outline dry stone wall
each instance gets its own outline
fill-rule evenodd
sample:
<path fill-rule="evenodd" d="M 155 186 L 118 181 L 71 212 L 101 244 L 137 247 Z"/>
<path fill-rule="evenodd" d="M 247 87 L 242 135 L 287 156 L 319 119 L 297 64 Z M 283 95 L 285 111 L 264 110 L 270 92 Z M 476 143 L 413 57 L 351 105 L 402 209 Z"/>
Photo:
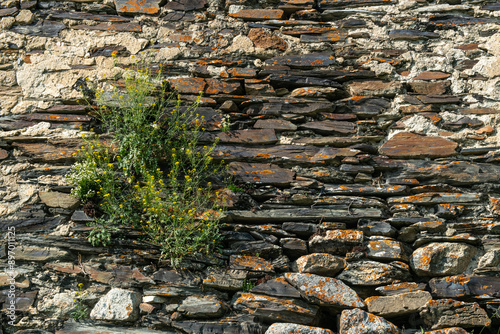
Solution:
<path fill-rule="evenodd" d="M 121 0 L 2 0 L 0 4 L 0 211 L 2 236 L 0 251 L 0 303 L 3 309 L 0 333 L 342 333 L 447 333 L 496 333 L 499 327 L 500 255 L 500 147 L 498 130 L 500 106 L 500 4 L 484 0 Z M 217 259 L 190 258 L 178 272 L 159 259 L 159 250 L 138 240 L 132 231 L 115 236 L 111 247 L 93 247 L 85 240 L 89 221 L 64 180 L 83 132 L 88 132 L 95 125 L 87 107 L 79 101 L 94 90 L 122 84 L 122 75 L 137 58 L 148 56 L 153 69 L 159 69 L 187 104 L 203 91 L 201 112 L 207 118 L 205 142 L 221 138 L 213 157 L 229 162 L 229 171 L 244 192 L 225 191 L 229 199 L 223 253 Z M 9 272 L 9 228 L 15 227 L 15 273 Z M 76 322 L 69 315 L 83 305 L 90 310 L 90 319 Z M 16 290 L 15 321 L 9 325 L 8 294 Z"/>

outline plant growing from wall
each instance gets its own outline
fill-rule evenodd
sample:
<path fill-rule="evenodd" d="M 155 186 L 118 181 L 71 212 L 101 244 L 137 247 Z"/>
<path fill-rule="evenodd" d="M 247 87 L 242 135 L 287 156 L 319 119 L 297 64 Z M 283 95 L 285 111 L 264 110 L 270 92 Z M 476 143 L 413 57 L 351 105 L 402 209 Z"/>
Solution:
<path fill-rule="evenodd" d="M 213 163 L 211 155 L 216 143 L 210 146 L 199 146 L 204 120 L 196 111 L 200 100 L 189 106 L 182 106 L 179 98 L 173 100 L 166 92 L 166 84 L 159 75 L 154 76 L 147 70 L 138 70 L 148 67 L 138 63 L 137 70 L 130 70 L 125 77 L 125 90 L 109 92 L 97 89 L 96 98 L 97 104 L 103 106 L 95 113 L 109 135 L 84 138 L 86 143 L 78 152 L 78 161 L 66 177 L 73 188 L 73 194 L 86 202 L 95 203 L 99 215 L 95 222 L 96 227 L 88 237 L 92 244 L 109 244 L 111 229 L 124 225 L 140 229 L 150 241 L 160 246 L 163 258 L 169 258 L 176 267 L 185 256 L 197 254 L 211 254 L 217 249 L 221 239 L 218 226 L 223 209 L 217 203 L 218 193 L 213 192 L 210 178 L 221 173 L 222 165 Z"/>

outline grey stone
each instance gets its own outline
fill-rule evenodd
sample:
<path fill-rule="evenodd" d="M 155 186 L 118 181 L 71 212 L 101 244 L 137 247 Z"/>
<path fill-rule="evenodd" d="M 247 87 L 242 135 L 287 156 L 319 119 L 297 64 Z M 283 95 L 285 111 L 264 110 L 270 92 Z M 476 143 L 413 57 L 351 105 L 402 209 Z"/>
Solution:
<path fill-rule="evenodd" d="M 310 302 L 326 307 L 341 308 L 346 308 L 365 307 L 364 303 L 359 297 L 356 292 L 349 287 L 340 280 L 333 278 L 320 276 L 312 274 L 286 273 L 285 278 L 289 283 L 299 290 L 304 298 Z"/>
<path fill-rule="evenodd" d="M 69 318 L 70 313 L 73 311 L 76 304 L 75 299 L 74 293 L 69 293 L 65 292 L 63 293 L 58 293 L 53 295 L 49 295 L 38 301 L 37 308 L 39 312 L 46 314 L 47 317 L 54 318 Z"/>
<path fill-rule="evenodd" d="M 470 245 L 459 243 L 452 243 L 446 242 L 444 243 L 432 243 L 420 248 L 416 249 L 411 256 L 410 261 L 410 265 L 417 275 L 422 276 L 442 276 L 453 275 L 463 273 L 469 264 L 472 258 L 476 254 L 477 249 Z"/>
<path fill-rule="evenodd" d="M 139 305 L 141 302 L 142 297 L 140 293 L 133 291 L 115 288 L 109 291 L 105 296 L 101 297 L 90 313 L 90 318 L 96 320 L 125 321 L 134 321 L 138 319 L 139 315 Z"/>
<path fill-rule="evenodd" d="M 68 194 L 57 192 L 39 192 L 39 196 L 41 201 L 45 204 L 50 207 L 68 209 L 75 209 L 80 203 L 79 199 Z"/>
<path fill-rule="evenodd" d="M 233 304 L 234 308 L 248 314 L 260 317 L 266 321 L 275 322 L 281 321 L 309 325 L 316 323 L 319 309 L 319 306 L 311 305 L 299 299 L 290 299 L 247 293 L 241 293 L 235 297 Z"/>
<path fill-rule="evenodd" d="M 339 334 L 399 334 L 399 329 L 395 325 L 381 317 L 373 315 L 357 308 L 355 309 L 342 311 L 340 319 Z"/>
<path fill-rule="evenodd" d="M 288 334 L 292 333 L 297 334 L 334 334 L 331 330 L 317 327 L 307 326 L 295 324 L 287 323 L 275 323 L 270 326 L 264 334 Z"/>
<path fill-rule="evenodd" d="M 16 247 L 15 254 L 16 260 L 23 261 L 40 261 L 47 262 L 57 260 L 62 260 L 68 257 L 70 253 L 66 251 L 59 248 L 53 247 L 40 247 L 35 245 L 33 246 L 24 246 Z"/>
<path fill-rule="evenodd" d="M 326 231 L 325 235 L 317 235 L 312 238 L 309 242 L 309 246 L 310 252 L 315 253 L 322 252 L 342 255 L 350 251 L 354 246 L 358 246 L 363 242 L 364 238 L 363 232 L 355 230 L 330 230 Z"/>
<path fill-rule="evenodd" d="M 334 276 L 338 273 L 343 270 L 346 264 L 344 259 L 342 257 L 336 256 L 326 253 L 314 253 L 307 255 L 303 256 L 296 260 L 297 267 L 300 273 L 309 273 L 324 276 Z"/>
<path fill-rule="evenodd" d="M 426 291 L 414 291 L 388 296 L 376 296 L 370 297 L 365 300 L 368 310 L 368 312 L 385 317 L 393 317 L 407 315 L 419 311 L 420 308 L 427 304 L 432 298 L 431 294 Z"/>
<path fill-rule="evenodd" d="M 470 303 L 449 299 L 440 299 L 428 302 L 420 312 L 420 315 L 423 319 L 425 323 L 433 329 L 440 329 L 454 326 L 467 328 L 479 326 L 488 326 L 492 323 L 485 310 L 480 307 L 478 303 Z"/>
<path fill-rule="evenodd" d="M 398 280 L 407 280 L 411 277 L 409 272 L 409 268 L 407 264 L 400 262 L 382 263 L 374 261 L 362 260 L 363 261 L 350 262 L 341 274 L 337 276 L 337 278 L 353 285 L 363 285 L 368 286 L 388 284 Z"/>
<path fill-rule="evenodd" d="M 225 309 L 224 305 L 217 297 L 213 296 L 188 296 L 177 309 L 180 312 L 185 313 L 186 316 L 192 318 L 208 318 L 219 317 L 224 313 Z"/>

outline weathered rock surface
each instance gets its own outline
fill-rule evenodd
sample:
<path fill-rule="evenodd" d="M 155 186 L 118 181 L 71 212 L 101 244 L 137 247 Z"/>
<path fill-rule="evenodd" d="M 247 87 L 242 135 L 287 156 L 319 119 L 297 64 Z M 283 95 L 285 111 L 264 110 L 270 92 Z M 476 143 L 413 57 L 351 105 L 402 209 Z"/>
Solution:
<path fill-rule="evenodd" d="M 287 334 L 291 333 L 302 334 L 333 334 L 333 332 L 327 329 L 320 328 L 316 327 L 284 323 L 275 323 L 268 328 L 265 334 Z"/>
<path fill-rule="evenodd" d="M 289 283 L 299 290 L 305 299 L 312 303 L 327 307 L 342 308 L 346 308 L 365 307 L 364 303 L 355 292 L 341 281 L 333 278 L 319 276 L 312 274 L 286 273 L 285 278 Z"/>
<path fill-rule="evenodd" d="M 141 294 L 137 292 L 115 288 L 109 291 L 105 296 L 101 297 L 90 313 L 90 318 L 97 320 L 122 321 L 136 321 L 139 315 L 139 305 L 141 301 Z"/>
<path fill-rule="evenodd" d="M 324 276 L 334 276 L 345 268 L 345 261 L 342 257 L 336 256 L 326 253 L 313 253 L 311 254 L 302 256 L 296 260 L 297 266 L 300 273 L 307 273 L 319 275 Z"/>
<path fill-rule="evenodd" d="M 319 307 L 314 305 L 310 305 L 302 300 L 279 298 L 269 296 L 247 293 L 243 293 L 237 297 L 233 304 L 234 308 L 248 314 L 261 317 L 268 322 L 277 322 L 282 321 L 308 325 L 313 324 L 317 321 L 317 318 Z"/>
<path fill-rule="evenodd" d="M 402 132 L 395 135 L 379 148 L 381 153 L 394 158 L 419 158 L 428 157 L 435 158 L 452 156 L 456 154 L 457 143 L 444 138 L 436 137 L 423 136 L 411 133 Z"/>
<path fill-rule="evenodd" d="M 356 308 L 356 309 L 342 311 L 340 319 L 340 323 L 339 334 L 367 334 L 372 333 L 381 334 L 386 333 L 395 334 L 399 333 L 399 329 L 393 324 L 387 321 L 383 318 L 379 317 Z"/>
<path fill-rule="evenodd" d="M 472 303 L 462 302 L 451 299 L 441 299 L 437 300 L 433 300 L 426 304 L 420 313 L 426 324 L 433 329 L 439 329 L 449 327 L 461 327 L 466 328 L 478 326 L 489 326 L 492 322 L 487 315 L 485 310 L 480 307 L 477 303 Z"/>
<path fill-rule="evenodd" d="M 410 265 L 417 275 L 422 276 L 442 276 L 458 274 L 464 272 L 472 258 L 476 253 L 476 248 L 470 245 L 459 243 L 452 243 L 447 242 L 443 243 L 432 243 L 420 248 L 416 249 L 411 256 L 410 261 Z"/>
<path fill-rule="evenodd" d="M 355 285 L 370 286 L 388 284 L 398 280 L 406 280 L 410 277 L 409 266 L 402 262 L 392 262 L 388 264 L 374 261 L 363 260 L 356 262 L 350 262 L 341 274 L 335 277 L 350 284 Z"/>
<path fill-rule="evenodd" d="M 214 296 L 207 296 L 203 297 L 193 296 L 188 296 L 180 305 L 177 310 L 182 313 L 191 318 L 216 318 L 221 316 L 225 312 L 225 307 L 223 303 Z"/>
<path fill-rule="evenodd" d="M 392 317 L 410 314 L 418 311 L 432 299 L 432 297 L 430 293 L 426 291 L 415 291 L 413 292 L 409 292 L 387 296 L 379 296 L 370 297 L 365 300 L 369 312 L 384 317 Z"/>

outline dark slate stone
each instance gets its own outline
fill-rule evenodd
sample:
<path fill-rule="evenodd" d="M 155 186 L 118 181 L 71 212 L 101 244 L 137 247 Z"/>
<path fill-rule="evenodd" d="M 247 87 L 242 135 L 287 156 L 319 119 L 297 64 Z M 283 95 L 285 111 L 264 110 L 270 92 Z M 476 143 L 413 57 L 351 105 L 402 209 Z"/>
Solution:
<path fill-rule="evenodd" d="M 88 20 L 108 22 L 129 22 L 131 19 L 120 16 L 114 15 L 100 15 L 82 12 L 77 12 L 67 11 L 69 12 L 61 11 L 57 11 L 51 14 L 51 18 L 56 19 L 61 19 L 84 20 Z"/>
<path fill-rule="evenodd" d="M 0 9 L 0 17 L 11 16 L 17 14 L 18 10 L 17 8 L 13 7 L 14 8 L 10 8 Z"/>
<path fill-rule="evenodd" d="M 25 1 L 21 3 L 21 9 L 31 9 L 35 8 L 37 4 L 37 0 L 32 0 L 34 1 Z"/>
<path fill-rule="evenodd" d="M 500 166 L 486 163 L 475 163 L 463 161 L 451 162 L 441 162 L 410 160 L 404 162 L 400 165 L 402 169 L 397 173 L 398 177 L 407 178 L 414 178 L 418 180 L 424 180 L 428 183 L 433 184 L 443 183 L 456 186 L 463 185 L 473 185 L 492 182 L 495 183 L 500 179 Z"/>
<path fill-rule="evenodd" d="M 252 115 L 276 115 L 289 114 L 312 115 L 316 114 L 320 112 L 329 112 L 333 111 L 333 104 L 329 102 L 309 102 L 287 103 L 285 101 L 281 102 L 277 102 L 257 103 L 250 106 L 244 109 L 244 113 Z"/>
<path fill-rule="evenodd" d="M 285 222 L 282 226 L 283 230 L 287 232 L 293 233 L 300 236 L 307 237 L 317 232 L 318 229 L 316 224 L 311 223 L 291 222 Z"/>
<path fill-rule="evenodd" d="M 426 40 L 432 38 L 439 38 L 440 36 L 439 34 L 431 32 L 427 32 L 416 30 L 412 30 L 396 29 L 398 30 L 393 30 L 389 31 L 389 38 L 396 40 Z"/>
<path fill-rule="evenodd" d="M 213 322 L 201 321 L 198 320 L 194 321 L 176 321 L 172 323 L 172 326 L 183 331 L 187 333 L 199 333 L 206 334 L 213 333 L 236 334 L 261 334 L 264 332 L 264 328 L 259 323 L 247 321 L 243 322 Z"/>
<path fill-rule="evenodd" d="M 491 4 L 487 4 L 481 7 L 482 11 L 483 10 L 500 11 L 500 3 L 489 3 Z"/>
<path fill-rule="evenodd" d="M 265 282 L 256 286 L 249 291 L 252 293 L 259 294 L 263 294 L 272 296 L 296 298 L 300 298 L 301 296 L 299 291 L 288 283 L 284 278 L 281 277 Z"/>
<path fill-rule="evenodd" d="M 293 55 L 285 56 L 281 56 L 272 58 L 265 61 L 265 65 L 284 65 L 289 66 L 293 68 L 307 68 L 324 67 L 332 65 L 336 63 L 335 58 L 331 53 L 318 53 L 314 54 Z"/>
<path fill-rule="evenodd" d="M 349 8 L 361 6 L 368 6 L 389 5 L 398 2 L 394 0 L 319 0 L 319 8 L 323 10 L 340 8 L 347 7 Z"/>
<path fill-rule="evenodd" d="M 166 8 L 174 10 L 185 11 L 197 10 L 202 9 L 207 5 L 207 1 L 205 0 L 172 0 L 166 4 L 165 7 Z"/>
<path fill-rule="evenodd" d="M 356 131 L 356 127 L 354 123 L 350 122 L 344 122 L 336 121 L 327 120 L 323 121 L 309 122 L 299 126 L 300 128 L 304 129 L 308 129 L 318 133 L 327 135 L 336 134 L 345 134 L 343 135 L 354 134 Z"/>
<path fill-rule="evenodd" d="M 265 79 L 270 81 L 273 86 L 278 87 L 288 87 L 293 88 L 313 86 L 320 86 L 327 87 L 342 88 L 342 85 L 335 81 L 328 79 L 319 78 L 313 77 L 300 76 L 285 74 L 271 74 Z"/>
<path fill-rule="evenodd" d="M 461 101 L 460 97 L 455 96 L 441 95 L 424 95 L 422 96 L 418 96 L 418 98 L 422 103 L 427 104 L 457 104 L 461 102 Z"/>
<path fill-rule="evenodd" d="M 94 221 L 94 218 L 89 216 L 83 211 L 81 211 L 77 210 L 76 212 L 75 210 L 71 217 L 71 220 L 75 222 L 82 222 L 87 223 L 85 222 L 90 222 Z"/>
<path fill-rule="evenodd" d="M 195 15 L 191 13 L 187 13 L 178 11 L 174 12 L 171 12 L 166 14 L 163 18 L 164 20 L 169 21 L 180 21 L 191 22 L 195 20 L 196 18 L 196 16 Z"/>
<path fill-rule="evenodd" d="M 344 148 L 336 148 L 324 147 L 324 148 L 305 146 L 291 145 L 281 145 L 278 147 L 247 147 L 224 145 L 219 145 L 213 152 L 212 156 L 217 159 L 223 159 L 226 161 L 238 161 L 275 163 L 294 164 L 325 164 L 328 162 L 335 162 L 344 157 L 349 156 L 354 156 L 361 151 Z"/>
<path fill-rule="evenodd" d="M 255 184 L 268 184 L 280 186 L 288 185 L 294 180 L 294 172 L 291 171 L 272 164 L 249 163 L 239 162 L 230 162 L 228 172 L 237 179 L 243 182 L 247 182 Z"/>
<path fill-rule="evenodd" d="M 331 31 L 321 34 L 305 34 L 301 35 L 300 40 L 300 42 L 305 43 L 309 43 L 330 42 L 335 42 L 344 41 L 348 35 L 344 32 L 336 31 Z"/>
<path fill-rule="evenodd" d="M 59 114 L 39 114 L 36 113 L 27 115 L 21 117 L 27 121 L 36 121 L 57 122 L 89 122 L 93 119 L 89 116 L 85 115 Z"/>
<path fill-rule="evenodd" d="M 33 25 L 18 25 L 11 28 L 11 31 L 21 34 L 28 35 L 46 37 L 57 37 L 60 31 L 66 28 L 64 24 L 57 22 L 50 21 L 44 20 L 46 21 L 40 21 Z"/>
<path fill-rule="evenodd" d="M 463 26 L 480 24 L 495 23 L 500 23 L 500 18 L 491 18 L 475 17 L 459 16 L 445 15 L 443 16 L 434 16 L 430 17 L 428 25 L 432 29 L 438 28 L 445 29 L 454 28 L 458 26 Z"/>
<path fill-rule="evenodd" d="M 105 23 L 100 24 L 91 26 L 87 25 L 79 25 L 71 26 L 71 29 L 82 30 L 100 30 L 104 31 L 125 32 L 141 32 L 142 28 L 140 24 L 136 23 L 116 23 L 109 25 Z"/>

